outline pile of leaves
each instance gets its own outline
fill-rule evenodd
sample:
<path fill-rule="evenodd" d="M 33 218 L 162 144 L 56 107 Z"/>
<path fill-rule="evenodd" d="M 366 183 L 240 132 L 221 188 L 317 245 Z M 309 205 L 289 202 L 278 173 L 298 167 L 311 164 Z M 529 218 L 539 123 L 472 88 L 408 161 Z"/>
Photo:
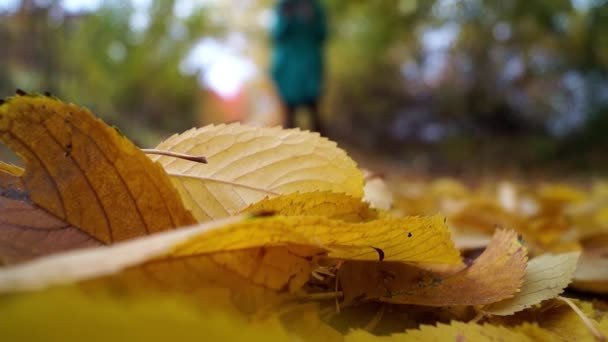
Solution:
<path fill-rule="evenodd" d="M 603 340 L 608 333 L 607 303 L 599 299 L 608 292 L 608 183 L 597 182 L 590 188 L 546 184 L 534 186 L 504 182 L 494 186 L 468 187 L 454 180 L 384 182 L 361 171 L 350 157 L 334 143 L 314 133 L 276 128 L 257 128 L 235 124 L 203 127 L 170 137 L 147 155 L 118 131 L 95 118 L 89 111 L 47 96 L 21 94 L 0 103 L 0 139 L 24 159 L 25 169 L 0 162 L 0 330 L 5 340 L 167 339 L 332 340 L 362 341 L 393 338 L 417 340 Z M 559 296 L 568 286 L 579 291 L 578 299 Z"/>

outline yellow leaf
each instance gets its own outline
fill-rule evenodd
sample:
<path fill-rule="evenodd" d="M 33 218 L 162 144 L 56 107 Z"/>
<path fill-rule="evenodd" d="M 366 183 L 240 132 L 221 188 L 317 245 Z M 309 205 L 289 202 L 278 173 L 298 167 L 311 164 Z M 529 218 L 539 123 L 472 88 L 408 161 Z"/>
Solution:
<path fill-rule="evenodd" d="M 166 255 L 176 244 L 213 227 L 226 225 L 243 219 L 243 217 L 233 217 L 200 226 L 169 231 L 115 244 L 111 246 L 85 249 L 60 253 L 31 261 L 22 264 L 0 268 L 0 293 L 45 288 L 53 285 L 68 284 L 119 272 L 129 267 L 141 264 L 149 260 Z"/>
<path fill-rule="evenodd" d="M 514 297 L 490 305 L 483 308 L 484 312 L 495 315 L 510 315 L 517 312 L 548 299 L 557 297 L 568 285 L 571 281 L 576 268 L 578 259 L 580 255 L 579 251 L 555 255 L 542 255 L 531 260 L 528 265 L 524 279 L 524 283 L 520 291 Z"/>
<path fill-rule="evenodd" d="M 518 326 L 523 322 L 527 322 L 533 324 L 537 324 L 543 329 L 549 332 L 555 336 L 549 341 L 587 341 L 591 342 L 596 341 L 592 333 L 577 314 L 568 306 L 563 302 L 553 299 L 544 302 L 540 305 L 521 311 L 509 316 L 491 316 L 489 320 L 492 324 L 498 324 L 507 326 Z M 578 305 L 585 314 L 589 316 L 593 309 L 591 303 L 578 302 Z M 596 321 L 592 319 L 592 322 L 597 325 Z"/>
<path fill-rule="evenodd" d="M 48 97 L 28 96 L 20 96 L 8 99 L 0 107 L 0 139 L 25 160 L 26 168 L 21 179 L 26 192 L 13 199 L 10 192 L 3 191 L 3 196 L 15 200 L 23 200 L 26 195 L 34 204 L 58 219 L 78 228 L 100 242 L 107 244 L 194 223 L 193 217 L 183 206 L 179 197 L 162 168 L 148 159 L 139 149 L 113 129 L 94 117 L 89 111 Z"/>
<path fill-rule="evenodd" d="M 265 199 L 254 204 L 243 211 L 248 212 L 269 211 L 279 215 L 288 216 L 308 215 L 309 216 L 323 216 L 327 218 L 352 222 L 368 221 L 377 218 L 378 214 L 375 210 L 369 208 L 369 205 L 357 198 L 344 194 L 335 193 L 327 191 L 318 192 L 295 193 L 287 195 L 283 195 L 269 199 Z"/>
<path fill-rule="evenodd" d="M 204 233 L 176 247 L 173 255 L 187 255 L 208 253 L 219 250 L 226 251 L 261 246 L 305 245 L 329 251 L 329 257 L 344 259 L 369 260 L 378 260 L 379 256 L 378 248 L 383 251 L 384 260 L 417 263 L 434 263 L 457 264 L 461 262 L 459 253 L 454 247 L 442 217 L 438 216 L 428 217 L 386 218 L 359 223 L 351 223 L 318 216 L 278 216 L 249 220 Z"/>
<path fill-rule="evenodd" d="M 196 227 L 161 233 L 101 249 L 92 249 L 51 256 L 25 264 L 0 270 L 0 292 L 37 289 L 59 284 L 90 280 L 86 285 L 119 288 L 168 288 L 183 291 L 201 290 L 200 295 L 209 298 L 209 289 L 227 289 L 234 296 L 234 304 L 242 311 L 254 311 L 282 300 L 281 294 L 295 293 L 308 281 L 313 265 L 312 256 L 329 251 L 330 255 L 363 259 L 378 259 L 378 252 L 369 245 L 373 243 L 384 249 L 386 259 L 414 262 L 447 263 L 459 262 L 458 252 L 452 247 L 446 227 L 440 217 L 426 218 L 383 219 L 362 223 L 353 223 L 310 216 L 256 218 L 240 222 L 238 217 L 216 221 Z M 113 276 L 106 279 L 96 279 L 105 276 Z"/>
<path fill-rule="evenodd" d="M 539 341 L 550 341 L 554 336 L 550 333 L 535 326 L 526 326 L 521 329 L 516 329 L 490 325 L 485 325 L 469 324 L 462 322 L 453 321 L 449 325 L 440 323 L 435 326 L 423 325 L 418 329 L 407 330 L 405 333 L 395 334 L 389 337 L 377 337 L 363 331 L 355 331 L 349 334 L 346 339 L 347 342 L 386 341 L 416 341 L 427 342 L 436 341 L 438 342 L 451 341 L 528 341 L 532 342 Z"/>
<path fill-rule="evenodd" d="M 118 273 L 99 277 L 82 282 L 84 288 L 118 290 L 124 294 L 168 292 L 176 292 L 189 295 L 192 301 L 199 303 L 202 307 L 226 310 L 241 314 L 251 314 L 262 311 L 275 310 L 281 303 L 294 299 L 294 294 L 308 281 L 312 268 L 312 263 L 306 258 L 294 254 L 284 247 L 261 247 L 225 252 L 220 252 L 182 257 L 174 257 L 168 256 L 151 260 L 126 268 Z"/>
<path fill-rule="evenodd" d="M 134 295 L 129 297 L 104 293 L 85 293 L 76 287 L 66 287 L 34 293 L 17 294 L 0 298 L 0 329 L 3 341 L 198 341 L 217 341 L 224 340 L 269 342 L 290 340 L 290 336 L 275 318 L 264 321 L 247 319 L 224 312 L 211 310 L 193 305 L 189 298 L 178 295 Z"/>
<path fill-rule="evenodd" d="M 572 203 L 576 203 L 584 201 L 588 197 L 586 194 L 572 186 L 565 184 L 546 184 L 539 190 L 538 194 L 541 200 L 553 204 Z"/>
<path fill-rule="evenodd" d="M 455 274 L 443 274 L 404 264 L 384 262 L 346 262 L 341 266 L 338 276 L 344 295 L 344 305 L 366 300 L 378 300 L 391 303 L 424 305 L 429 306 L 468 305 L 490 304 L 513 296 L 521 288 L 527 260 L 525 249 L 518 240 L 517 235 L 512 231 L 498 230 L 490 244 L 481 256 L 469 267 Z"/>
<path fill-rule="evenodd" d="M 335 143 L 314 133 L 300 131 L 296 129 L 266 128 L 253 127 L 236 124 L 230 124 L 193 129 L 179 135 L 175 135 L 158 145 L 158 149 L 203 156 L 207 157 L 208 164 L 196 164 L 178 159 L 160 156 L 150 157 L 162 164 L 179 192 L 185 204 L 199 221 L 209 220 L 236 214 L 248 206 L 265 198 L 294 192 L 329 191 L 347 194 L 361 199 L 363 193 L 363 180 L 361 172 L 343 150 L 339 149 Z"/>

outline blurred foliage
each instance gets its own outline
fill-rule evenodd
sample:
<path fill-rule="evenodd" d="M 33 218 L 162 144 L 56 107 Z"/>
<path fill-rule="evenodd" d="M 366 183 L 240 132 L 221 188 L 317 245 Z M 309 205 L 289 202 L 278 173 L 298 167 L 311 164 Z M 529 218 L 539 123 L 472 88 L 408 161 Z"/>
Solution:
<path fill-rule="evenodd" d="M 400 149 L 404 142 L 423 141 L 432 143 L 457 135 L 488 137 L 520 135 L 543 136 L 569 140 L 573 137 L 592 135 L 604 138 L 606 127 L 588 123 L 605 120 L 608 96 L 608 1 L 576 1 L 588 8 L 575 7 L 569 0 L 501 1 L 451 0 L 388 0 L 370 1 L 328 2 L 334 21 L 334 39 L 331 51 L 331 88 L 329 100 L 330 112 L 337 113 L 336 122 L 349 128 L 343 136 L 355 136 L 363 146 Z M 539 151 L 554 151 L 555 148 L 539 147 Z"/>
<path fill-rule="evenodd" d="M 515 0 L 511 1 L 451 0 L 326 0 L 332 36 L 328 50 L 328 77 L 324 115 L 332 137 L 355 146 L 386 152 L 398 158 L 419 144 L 437 146 L 459 158 L 472 153 L 458 150 L 458 145 L 470 149 L 502 136 L 501 141 L 523 136 L 530 144 L 524 153 L 540 160 L 562 158 L 564 154 L 579 154 L 608 145 L 608 11 L 608 0 Z M 4 49 L 0 49 L 0 94 L 12 94 L 16 86 L 31 91 L 49 91 L 65 99 L 84 104 L 144 145 L 152 145 L 163 135 L 184 130 L 202 121 L 219 118 L 211 113 L 201 113 L 205 107 L 197 75 L 187 75 L 180 71 L 179 64 L 200 39 L 210 37 L 225 42 L 235 36 L 244 38 L 246 47 L 239 52 L 258 63 L 258 74 L 244 90 L 252 116 L 265 96 L 267 83 L 259 81 L 268 76 L 268 19 L 273 0 L 223 2 L 207 1 L 199 3 L 190 16 L 175 16 L 174 6 L 179 0 L 150 0 L 149 23 L 144 29 L 133 25 L 137 1 L 106 0 L 95 12 L 70 13 L 63 9 L 59 0 L 45 1 L 21 0 L 15 13 L 0 13 L 0 41 Z"/>
<path fill-rule="evenodd" d="M 171 15 L 175 1 L 163 0 L 152 1 L 148 13 L 148 21 L 146 27 L 139 28 L 131 24 L 136 10 L 130 2 L 114 1 L 103 2 L 100 9 L 92 13 L 67 13 L 58 1 L 51 1 L 42 6 L 23 0 L 17 12 L 0 20 L 0 34 L 5 47 L 0 66 L 0 92 L 4 95 L 12 94 L 17 87 L 36 92 L 48 91 L 64 99 L 84 104 L 109 122 L 118 126 L 130 136 L 143 144 L 157 144 L 160 135 L 183 130 L 193 126 L 197 112 L 200 92 L 196 76 L 187 76 L 180 72 L 179 64 L 202 34 L 209 30 L 204 12 L 198 12 L 183 20 Z"/>

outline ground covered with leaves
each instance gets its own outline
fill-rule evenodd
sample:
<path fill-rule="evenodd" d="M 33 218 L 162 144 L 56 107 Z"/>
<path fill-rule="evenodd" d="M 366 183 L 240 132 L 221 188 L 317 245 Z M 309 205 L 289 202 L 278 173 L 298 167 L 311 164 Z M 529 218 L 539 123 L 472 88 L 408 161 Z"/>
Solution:
<path fill-rule="evenodd" d="M 0 330 L 5 340 L 47 340 L 122 339 L 341 340 L 362 341 L 384 339 L 426 341 L 605 340 L 608 327 L 608 183 L 597 179 L 579 184 L 502 181 L 467 185 L 455 179 L 414 180 L 396 176 L 385 179 L 363 170 L 336 144 L 314 133 L 276 128 L 258 128 L 235 124 L 204 127 L 177 134 L 159 144 L 155 150 L 141 151 L 119 132 L 80 107 L 50 97 L 21 94 L 0 103 L 0 139 L 24 159 L 25 169 L 0 162 Z"/>

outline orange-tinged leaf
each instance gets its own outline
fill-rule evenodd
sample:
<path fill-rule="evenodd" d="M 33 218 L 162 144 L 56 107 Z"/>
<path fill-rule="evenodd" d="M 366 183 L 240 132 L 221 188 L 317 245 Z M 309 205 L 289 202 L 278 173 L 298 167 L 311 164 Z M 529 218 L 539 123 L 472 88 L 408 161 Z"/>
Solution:
<path fill-rule="evenodd" d="M 548 299 L 557 297 L 568 285 L 571 281 L 575 271 L 580 252 L 572 252 L 556 255 L 549 254 L 540 256 L 533 259 L 529 262 L 524 279 L 524 283 L 520 291 L 514 297 L 492 304 L 483 308 L 484 312 L 495 315 L 510 315 L 517 312 Z"/>
<path fill-rule="evenodd" d="M 368 204 L 357 198 L 344 194 L 336 193 L 328 191 L 320 192 L 295 193 L 262 200 L 245 209 L 244 212 L 271 212 L 278 215 L 289 216 L 297 216 L 301 215 L 316 216 L 323 216 L 327 218 L 353 222 L 369 221 L 378 217 L 378 212 L 370 208 Z"/>
<path fill-rule="evenodd" d="M 513 231 L 498 230 L 490 244 L 481 256 L 475 260 L 471 266 L 457 273 L 447 275 L 404 264 L 384 262 L 346 262 L 342 265 L 338 274 L 340 284 L 344 293 L 344 303 L 349 304 L 366 300 L 379 300 L 392 303 L 434 306 L 490 304 L 513 296 L 522 286 L 527 260 L 526 251 Z"/>
<path fill-rule="evenodd" d="M 154 163 L 127 139 L 82 108 L 47 97 L 19 96 L 7 99 L 0 107 L 0 139 L 24 159 L 26 167 L 21 179 L 25 194 L 34 204 L 60 220 L 78 228 L 93 238 L 106 244 L 194 223 L 193 217 L 183 206 L 179 197 L 162 168 Z"/>
<path fill-rule="evenodd" d="M 236 214 L 252 204 L 269 197 L 296 192 L 329 191 L 344 193 L 360 199 L 363 195 L 363 177 L 353 160 L 333 142 L 321 137 L 316 133 L 304 132 L 297 129 L 263 128 L 234 124 L 192 129 L 179 135 L 174 135 L 157 146 L 158 149 L 167 150 L 194 155 L 203 155 L 208 159 L 208 164 L 194 164 L 190 162 L 162 156 L 153 156 L 149 157 L 163 165 L 181 196 L 186 206 L 200 222 Z"/>

